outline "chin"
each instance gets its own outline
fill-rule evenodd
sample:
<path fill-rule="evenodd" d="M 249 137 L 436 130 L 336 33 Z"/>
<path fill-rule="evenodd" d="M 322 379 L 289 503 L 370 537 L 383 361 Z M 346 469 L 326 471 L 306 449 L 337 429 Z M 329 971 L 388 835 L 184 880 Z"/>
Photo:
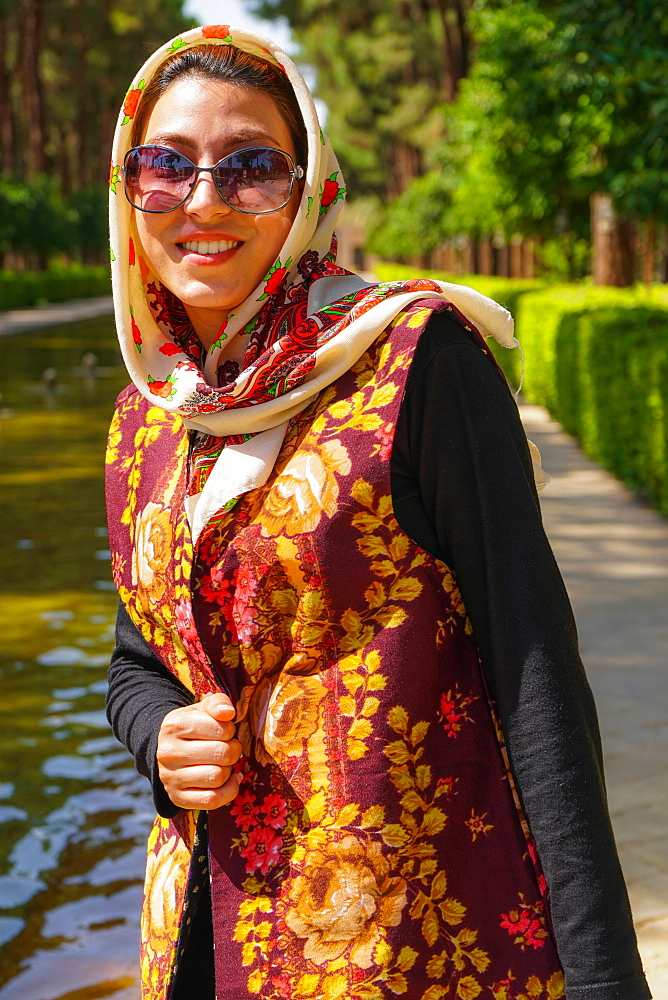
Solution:
<path fill-rule="evenodd" d="M 190 284 L 180 289 L 173 289 L 174 293 L 179 297 L 185 306 L 195 309 L 221 310 L 230 311 L 244 300 L 239 295 L 233 296 L 199 283 L 195 286 Z"/>

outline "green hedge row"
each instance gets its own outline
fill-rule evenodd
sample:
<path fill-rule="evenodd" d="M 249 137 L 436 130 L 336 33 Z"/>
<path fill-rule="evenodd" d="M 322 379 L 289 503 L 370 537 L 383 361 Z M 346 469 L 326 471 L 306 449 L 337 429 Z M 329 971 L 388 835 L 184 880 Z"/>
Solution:
<path fill-rule="evenodd" d="M 109 271 L 105 266 L 92 266 L 74 265 L 70 267 L 56 268 L 41 272 L 37 271 L 0 271 L 0 311 L 29 307 L 46 303 L 111 294 Z"/>
<path fill-rule="evenodd" d="M 528 401 L 544 405 L 565 430 L 578 439 L 584 451 L 668 516 L 668 286 L 619 289 L 574 285 L 551 285 L 499 278 L 461 276 L 450 280 L 470 285 L 505 305 L 515 315 L 516 331 L 527 360 L 522 394 Z M 520 367 L 518 352 L 495 347 L 495 354 L 512 384 L 517 384 Z M 383 264 L 376 269 L 381 280 L 394 280 L 417 275 L 415 269 Z"/>

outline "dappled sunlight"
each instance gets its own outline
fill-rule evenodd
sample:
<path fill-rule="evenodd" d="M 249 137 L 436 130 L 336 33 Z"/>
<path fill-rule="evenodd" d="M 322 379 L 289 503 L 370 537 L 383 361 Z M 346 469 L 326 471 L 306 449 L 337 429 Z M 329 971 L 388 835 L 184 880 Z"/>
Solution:
<path fill-rule="evenodd" d="M 116 395 L 125 383 L 125 371 L 119 366 L 112 321 L 106 318 L 39 333 L 25 333 L 0 340 L 0 431 L 3 459 L 0 475 L 3 527 L 0 617 L 2 697 L 0 704 L 0 843 L 0 995 L 3 1000 L 34 998 L 41 1000 L 137 1000 L 136 967 L 144 844 L 152 813 L 146 786 L 109 730 L 104 711 L 107 666 L 113 642 L 117 598 L 111 578 L 103 499 L 103 459 L 106 433 Z"/>

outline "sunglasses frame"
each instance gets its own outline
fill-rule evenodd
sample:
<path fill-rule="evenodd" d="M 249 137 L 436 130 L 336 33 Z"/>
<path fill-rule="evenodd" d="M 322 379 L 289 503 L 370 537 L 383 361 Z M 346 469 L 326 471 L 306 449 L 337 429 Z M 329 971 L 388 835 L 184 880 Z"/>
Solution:
<path fill-rule="evenodd" d="M 149 214 L 166 214 L 179 208 L 186 202 L 191 195 L 199 179 L 200 174 L 204 172 L 210 173 L 217 193 L 223 202 L 235 211 L 242 214 L 257 215 L 271 214 L 284 208 L 289 202 L 293 192 L 295 180 L 304 179 L 305 173 L 303 166 L 296 165 L 292 157 L 284 150 L 274 147 L 262 146 L 246 147 L 228 154 L 211 167 L 202 167 L 195 164 L 185 155 L 171 148 L 157 144 L 143 144 L 129 149 L 125 155 L 121 172 L 123 177 L 123 188 L 126 199 L 133 208 Z M 245 210 L 231 204 L 221 192 L 213 172 L 223 164 L 228 158 L 244 152 L 266 151 L 281 153 L 292 167 L 288 174 L 290 178 L 290 187 L 285 201 L 275 208 L 263 211 L 251 210 Z M 187 193 L 182 200 L 169 209 L 155 210 L 140 207 L 132 202 L 128 194 L 127 177 L 127 165 L 130 155 L 142 149 L 160 150 L 183 157 L 193 168 L 195 175 Z"/>

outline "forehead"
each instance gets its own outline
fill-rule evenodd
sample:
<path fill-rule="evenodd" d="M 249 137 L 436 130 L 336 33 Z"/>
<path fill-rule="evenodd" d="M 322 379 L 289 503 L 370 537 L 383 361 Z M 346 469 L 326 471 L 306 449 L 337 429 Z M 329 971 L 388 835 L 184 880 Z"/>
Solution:
<path fill-rule="evenodd" d="M 268 94 L 255 88 L 196 76 L 185 76 L 174 81 L 156 102 L 149 117 L 143 142 L 178 140 L 169 144 L 187 145 L 196 150 L 231 148 L 254 144 L 278 146 L 294 156 L 294 149 L 289 129 L 277 105 Z"/>

